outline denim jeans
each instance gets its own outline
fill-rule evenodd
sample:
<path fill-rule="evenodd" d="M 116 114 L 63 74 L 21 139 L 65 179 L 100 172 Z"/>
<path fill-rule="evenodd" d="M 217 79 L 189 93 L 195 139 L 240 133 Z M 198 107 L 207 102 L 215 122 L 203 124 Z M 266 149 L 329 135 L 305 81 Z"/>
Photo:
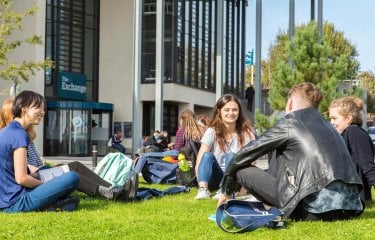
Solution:
<path fill-rule="evenodd" d="M 118 143 L 114 143 L 113 145 L 112 143 L 112 147 L 116 149 L 120 152 L 124 154 L 126 153 L 126 149 L 122 144 Z"/>
<path fill-rule="evenodd" d="M 80 179 L 78 174 L 73 171 L 71 171 L 52 180 L 42 184 L 37 187 L 32 189 L 28 189 L 12 206 L 3 209 L 3 212 L 11 213 L 20 212 L 27 212 L 41 210 L 46 207 L 54 204 L 55 202 L 68 196 L 77 188 Z"/>
<path fill-rule="evenodd" d="M 210 191 L 214 191 L 219 189 L 220 188 L 220 184 L 223 177 L 224 173 L 222 169 L 219 165 L 213 153 L 209 152 L 205 152 L 202 156 L 202 158 L 198 167 L 198 183 L 203 182 L 207 183 L 208 185 L 208 190 Z M 227 153 L 225 157 L 225 166 L 227 166 L 234 154 L 232 153 Z"/>

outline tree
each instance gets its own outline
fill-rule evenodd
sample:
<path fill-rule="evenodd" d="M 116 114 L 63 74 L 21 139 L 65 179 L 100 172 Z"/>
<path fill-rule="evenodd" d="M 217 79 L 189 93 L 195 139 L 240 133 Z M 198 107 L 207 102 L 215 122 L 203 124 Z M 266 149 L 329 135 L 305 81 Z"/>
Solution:
<path fill-rule="evenodd" d="M 362 81 L 361 82 L 362 87 L 367 90 L 367 112 L 371 113 L 375 113 L 375 75 L 373 71 L 365 71 L 360 73 L 359 72 L 358 79 Z"/>
<path fill-rule="evenodd" d="M 320 108 L 321 112 L 326 112 L 331 101 L 341 95 L 345 93 L 339 89 L 340 81 L 347 79 L 351 79 L 357 75 L 359 63 L 356 58 L 358 54 L 356 48 L 344 37 L 344 33 L 335 30 L 333 24 L 325 22 L 323 28 L 323 38 L 318 32 L 315 21 L 296 27 L 295 34 L 293 40 L 289 40 L 286 33 L 279 33 L 276 39 L 276 43 L 270 47 L 270 52 L 269 59 L 265 61 L 263 71 L 267 75 L 267 65 L 272 66 L 268 68 L 270 90 L 269 93 L 269 101 L 272 109 L 284 109 L 286 103 L 287 93 L 292 86 L 303 82 L 311 82 L 321 89 L 324 95 Z M 360 94 L 359 89 L 355 89 L 350 93 Z M 291 67 L 290 61 L 293 63 Z"/>
<path fill-rule="evenodd" d="M 265 89 L 270 89 L 272 76 L 272 73 L 274 73 L 276 68 L 276 55 L 280 61 L 281 58 L 285 61 L 288 61 L 288 56 L 286 51 L 284 50 L 288 47 L 287 46 L 288 35 L 281 32 L 279 32 L 279 33 L 276 37 L 275 43 L 270 46 L 269 48 L 268 59 L 262 60 L 262 77 L 261 79 L 262 83 L 262 87 Z"/>
<path fill-rule="evenodd" d="M 15 40 L 11 38 L 12 34 L 16 31 L 23 31 L 22 22 L 25 17 L 34 15 L 38 8 L 36 7 L 28 9 L 21 13 L 15 12 L 13 9 L 13 0 L 0 0 L 0 78 L 4 80 L 10 80 L 17 84 L 29 80 L 30 75 L 35 75 L 36 71 L 48 68 L 52 66 L 52 62 L 49 60 L 39 61 L 25 60 L 20 63 L 15 62 L 10 60 L 10 55 L 14 50 L 22 45 L 42 45 L 42 40 L 41 36 L 33 35 L 20 40 L 20 39 Z"/>

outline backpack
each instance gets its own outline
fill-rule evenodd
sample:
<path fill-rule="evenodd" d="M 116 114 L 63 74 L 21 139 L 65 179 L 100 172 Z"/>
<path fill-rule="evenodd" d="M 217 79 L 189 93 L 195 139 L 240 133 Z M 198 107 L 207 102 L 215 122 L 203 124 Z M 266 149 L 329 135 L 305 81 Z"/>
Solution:
<path fill-rule="evenodd" d="M 123 186 L 128 178 L 130 177 L 134 169 L 133 164 L 133 160 L 120 152 L 115 152 L 113 153 L 109 153 L 105 156 L 102 159 L 98 164 L 94 171 L 98 175 L 106 181 L 112 184 L 112 186 Z"/>
<path fill-rule="evenodd" d="M 193 187 L 198 185 L 195 170 L 196 162 L 198 153 L 201 143 L 197 141 L 187 141 L 185 145 L 181 147 L 179 152 L 184 154 L 185 157 L 189 163 L 190 167 L 190 170 L 186 172 L 181 171 L 180 167 L 176 171 L 176 181 L 178 185 L 187 186 Z"/>
<path fill-rule="evenodd" d="M 141 173 L 144 180 L 148 183 L 160 183 L 160 184 L 164 183 L 175 184 L 176 182 L 176 169 L 178 168 L 178 164 L 169 162 L 162 160 L 162 158 L 168 156 L 172 156 L 177 157 L 179 151 L 173 150 L 161 152 L 147 152 L 140 156 L 136 163 L 135 170 L 137 173 Z"/>

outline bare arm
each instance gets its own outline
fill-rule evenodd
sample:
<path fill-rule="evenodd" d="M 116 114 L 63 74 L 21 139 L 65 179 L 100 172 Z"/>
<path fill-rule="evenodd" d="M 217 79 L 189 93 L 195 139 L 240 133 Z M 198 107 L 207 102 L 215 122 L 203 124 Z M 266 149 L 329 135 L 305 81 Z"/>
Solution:
<path fill-rule="evenodd" d="M 27 162 L 26 160 L 27 156 L 27 152 L 26 148 L 22 147 L 14 150 L 13 155 L 14 163 L 15 179 L 17 183 L 24 187 L 30 188 L 34 188 L 38 186 L 42 183 L 40 180 L 34 178 L 27 173 Z"/>
<path fill-rule="evenodd" d="M 35 173 L 38 169 L 38 168 L 32 165 L 28 164 L 28 167 L 31 173 Z"/>

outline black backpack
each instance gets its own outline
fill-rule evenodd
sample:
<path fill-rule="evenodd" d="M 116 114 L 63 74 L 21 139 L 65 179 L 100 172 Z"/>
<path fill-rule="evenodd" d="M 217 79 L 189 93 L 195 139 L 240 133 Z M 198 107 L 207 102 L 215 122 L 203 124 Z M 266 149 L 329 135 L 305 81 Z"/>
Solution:
<path fill-rule="evenodd" d="M 196 163 L 198 152 L 200 148 L 201 143 L 197 141 L 194 141 L 190 140 L 182 147 L 180 148 L 179 152 L 184 154 L 185 157 L 189 163 L 190 167 L 190 170 L 186 172 L 181 171 L 181 169 L 177 167 L 176 174 L 176 181 L 178 185 L 187 186 L 193 187 L 198 185 L 195 170 Z"/>

